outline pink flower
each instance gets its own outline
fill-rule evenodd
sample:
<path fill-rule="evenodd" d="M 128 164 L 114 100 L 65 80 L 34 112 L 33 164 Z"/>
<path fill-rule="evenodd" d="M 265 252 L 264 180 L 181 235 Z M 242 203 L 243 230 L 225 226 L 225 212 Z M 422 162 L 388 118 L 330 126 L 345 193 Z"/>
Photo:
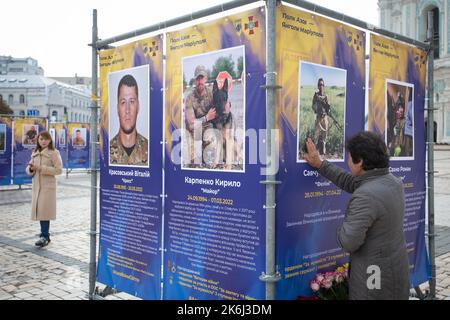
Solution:
<path fill-rule="evenodd" d="M 327 282 L 333 282 L 335 278 L 335 274 L 332 272 L 328 272 L 325 274 L 325 278 Z"/>
<path fill-rule="evenodd" d="M 337 274 L 335 279 L 337 283 L 342 283 L 344 280 L 344 276 L 341 274 Z"/>
<path fill-rule="evenodd" d="M 320 285 L 317 281 L 313 280 L 311 283 L 311 285 L 310 285 L 313 292 L 316 292 L 320 290 Z"/>
<path fill-rule="evenodd" d="M 329 289 L 332 287 L 333 281 L 331 279 L 327 279 L 322 282 L 322 286 L 327 289 Z"/>
<path fill-rule="evenodd" d="M 323 274 L 320 273 L 316 275 L 316 279 L 315 280 L 320 283 L 325 279 L 323 278 L 325 278 Z"/>

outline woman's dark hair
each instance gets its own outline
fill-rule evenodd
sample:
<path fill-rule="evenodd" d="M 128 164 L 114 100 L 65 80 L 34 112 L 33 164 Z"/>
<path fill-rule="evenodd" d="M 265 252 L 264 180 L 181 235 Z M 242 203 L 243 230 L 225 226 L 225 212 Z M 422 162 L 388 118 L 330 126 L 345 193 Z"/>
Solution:
<path fill-rule="evenodd" d="M 351 137 L 347 143 L 347 149 L 351 155 L 354 164 L 363 161 L 362 169 L 367 171 L 372 169 L 379 168 L 387 168 L 389 165 L 389 157 L 386 145 L 380 136 L 372 132 L 363 131 Z"/>
<path fill-rule="evenodd" d="M 43 131 L 39 133 L 37 137 L 37 144 L 35 150 L 36 151 L 42 151 L 43 148 L 40 146 L 39 141 L 39 137 L 41 136 L 46 140 L 50 140 L 50 142 L 47 148 L 50 150 L 54 150 L 54 148 L 52 138 L 48 131 Z"/>

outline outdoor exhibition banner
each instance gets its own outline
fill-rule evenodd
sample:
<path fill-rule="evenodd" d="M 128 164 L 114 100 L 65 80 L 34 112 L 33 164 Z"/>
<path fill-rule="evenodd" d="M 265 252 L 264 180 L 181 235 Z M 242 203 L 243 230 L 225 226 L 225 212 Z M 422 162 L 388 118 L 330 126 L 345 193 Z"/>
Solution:
<path fill-rule="evenodd" d="M 13 153 L 14 151 L 13 160 L 13 184 L 19 185 L 26 184 L 30 184 L 32 181 L 32 177 L 27 175 L 25 171 L 28 164 L 31 159 L 31 155 L 37 143 L 37 137 L 40 132 L 46 130 L 46 119 L 42 118 L 15 118 L 13 124 L 14 140 Z"/>
<path fill-rule="evenodd" d="M 390 155 L 390 172 L 403 181 L 405 190 L 405 214 L 404 227 L 410 264 L 410 286 L 414 287 L 428 280 L 430 275 L 429 265 L 425 241 L 425 156 L 426 152 L 425 143 L 424 112 L 426 79 L 426 69 L 427 53 L 421 49 L 376 35 L 371 35 L 370 64 L 368 129 L 384 136 Z"/>
<path fill-rule="evenodd" d="M 48 130 L 52 138 L 55 147 L 60 153 L 64 169 L 65 168 L 67 168 L 68 154 L 67 131 L 67 127 L 65 123 L 49 123 L 49 128 Z"/>
<path fill-rule="evenodd" d="M 67 144 L 68 142 L 67 168 L 72 169 L 86 169 L 90 167 L 90 160 L 89 156 L 90 152 L 90 128 L 89 124 L 83 123 L 75 123 L 67 123 Z"/>
<path fill-rule="evenodd" d="M 277 127 L 280 131 L 280 145 L 279 168 L 277 179 L 282 183 L 277 187 L 276 198 L 276 242 L 277 262 L 282 279 L 276 285 L 276 299 L 294 299 L 300 296 L 313 296 L 309 283 L 317 273 L 333 271 L 348 261 L 348 254 L 341 249 L 336 240 L 337 227 L 342 223 L 349 195 L 318 174 L 317 170 L 308 165 L 303 158 L 304 153 L 303 148 L 305 140 L 310 137 L 314 142 L 322 157 L 347 170 L 347 153 L 345 149 L 345 141 L 352 135 L 364 129 L 365 81 L 365 33 L 347 25 L 310 13 L 287 6 L 278 6 L 276 19 L 277 47 L 276 59 L 277 63 L 277 84 L 282 86 L 277 96 L 276 115 Z"/>
<path fill-rule="evenodd" d="M 265 185 L 259 182 L 266 179 L 261 174 L 260 160 L 264 160 L 265 151 L 259 149 L 262 159 L 258 157 L 258 137 L 265 139 L 265 134 L 257 130 L 265 128 L 265 91 L 261 86 L 265 85 L 266 25 L 265 8 L 258 8 L 167 34 L 166 52 L 167 58 L 166 75 L 165 118 L 166 160 L 165 165 L 165 212 L 164 235 L 165 252 L 164 267 L 164 299 L 265 299 L 265 284 L 258 279 L 265 267 Z"/>
<path fill-rule="evenodd" d="M 100 91 L 101 95 L 100 176 L 100 239 L 99 248 L 98 281 L 120 290 L 144 299 L 161 299 L 161 256 L 162 200 L 162 176 L 163 90 L 163 73 L 162 36 L 156 36 L 112 49 L 100 51 Z"/>
<path fill-rule="evenodd" d="M 11 164 L 12 158 L 12 119 L 9 117 L 0 117 L 0 185 L 10 185 L 12 176 Z"/>

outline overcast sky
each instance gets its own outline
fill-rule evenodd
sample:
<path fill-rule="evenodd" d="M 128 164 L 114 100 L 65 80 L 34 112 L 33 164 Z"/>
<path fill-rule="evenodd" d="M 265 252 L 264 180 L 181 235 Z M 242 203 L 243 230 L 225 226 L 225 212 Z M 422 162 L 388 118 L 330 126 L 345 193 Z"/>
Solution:
<path fill-rule="evenodd" d="M 31 57 L 37 59 L 40 66 L 44 68 L 45 76 L 72 76 L 76 73 L 80 76 L 91 76 L 91 50 L 87 45 L 91 42 L 92 30 L 92 9 L 98 9 L 98 21 L 99 37 L 104 39 L 177 17 L 225 2 L 230 0 L 165 0 L 157 1 L 129 0 L 123 1 L 107 0 L 11 0 L 2 2 L 1 6 L 0 31 L 0 55 L 9 55 L 20 58 Z M 377 0 L 315 0 L 316 4 L 329 8 L 378 26 L 379 22 Z"/>

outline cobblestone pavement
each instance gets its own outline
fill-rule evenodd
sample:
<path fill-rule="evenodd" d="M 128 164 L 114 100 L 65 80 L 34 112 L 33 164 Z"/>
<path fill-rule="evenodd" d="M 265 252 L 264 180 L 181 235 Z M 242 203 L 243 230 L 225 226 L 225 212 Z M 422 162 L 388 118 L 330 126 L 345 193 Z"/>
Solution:
<path fill-rule="evenodd" d="M 30 220 L 31 193 L 29 186 L 20 190 L 16 187 L 0 187 L 0 300 L 20 299 L 31 300 L 41 299 L 72 300 L 87 299 L 88 287 L 89 239 L 88 233 L 90 220 L 90 175 L 80 172 L 70 173 L 69 178 L 64 175 L 58 177 L 58 218 L 50 224 L 51 242 L 47 247 L 39 249 L 34 246 L 39 234 L 39 223 Z M 450 213 L 448 209 L 450 205 L 450 147 L 439 147 L 435 153 L 437 174 L 435 180 L 436 191 L 435 193 L 436 229 L 437 299 L 450 299 Z M 124 293 L 116 293 L 105 298 L 113 300 L 137 298 Z M 427 290 L 427 283 L 420 287 Z M 102 289 L 104 285 L 96 284 Z"/>
<path fill-rule="evenodd" d="M 90 217 L 90 175 L 83 173 L 71 173 L 68 180 L 64 175 L 58 177 L 57 202 L 57 219 L 51 222 L 50 230 L 51 236 L 51 243 L 46 247 L 41 249 L 34 246 L 34 242 L 38 239 L 39 229 L 39 223 L 30 219 L 31 201 L 31 191 L 28 186 L 19 191 L 16 186 L 0 188 L 0 300 L 9 299 L 54 299 L 75 300 L 88 298 L 89 229 Z M 107 297 L 110 299 L 129 299 L 134 297 L 121 293 Z"/>

